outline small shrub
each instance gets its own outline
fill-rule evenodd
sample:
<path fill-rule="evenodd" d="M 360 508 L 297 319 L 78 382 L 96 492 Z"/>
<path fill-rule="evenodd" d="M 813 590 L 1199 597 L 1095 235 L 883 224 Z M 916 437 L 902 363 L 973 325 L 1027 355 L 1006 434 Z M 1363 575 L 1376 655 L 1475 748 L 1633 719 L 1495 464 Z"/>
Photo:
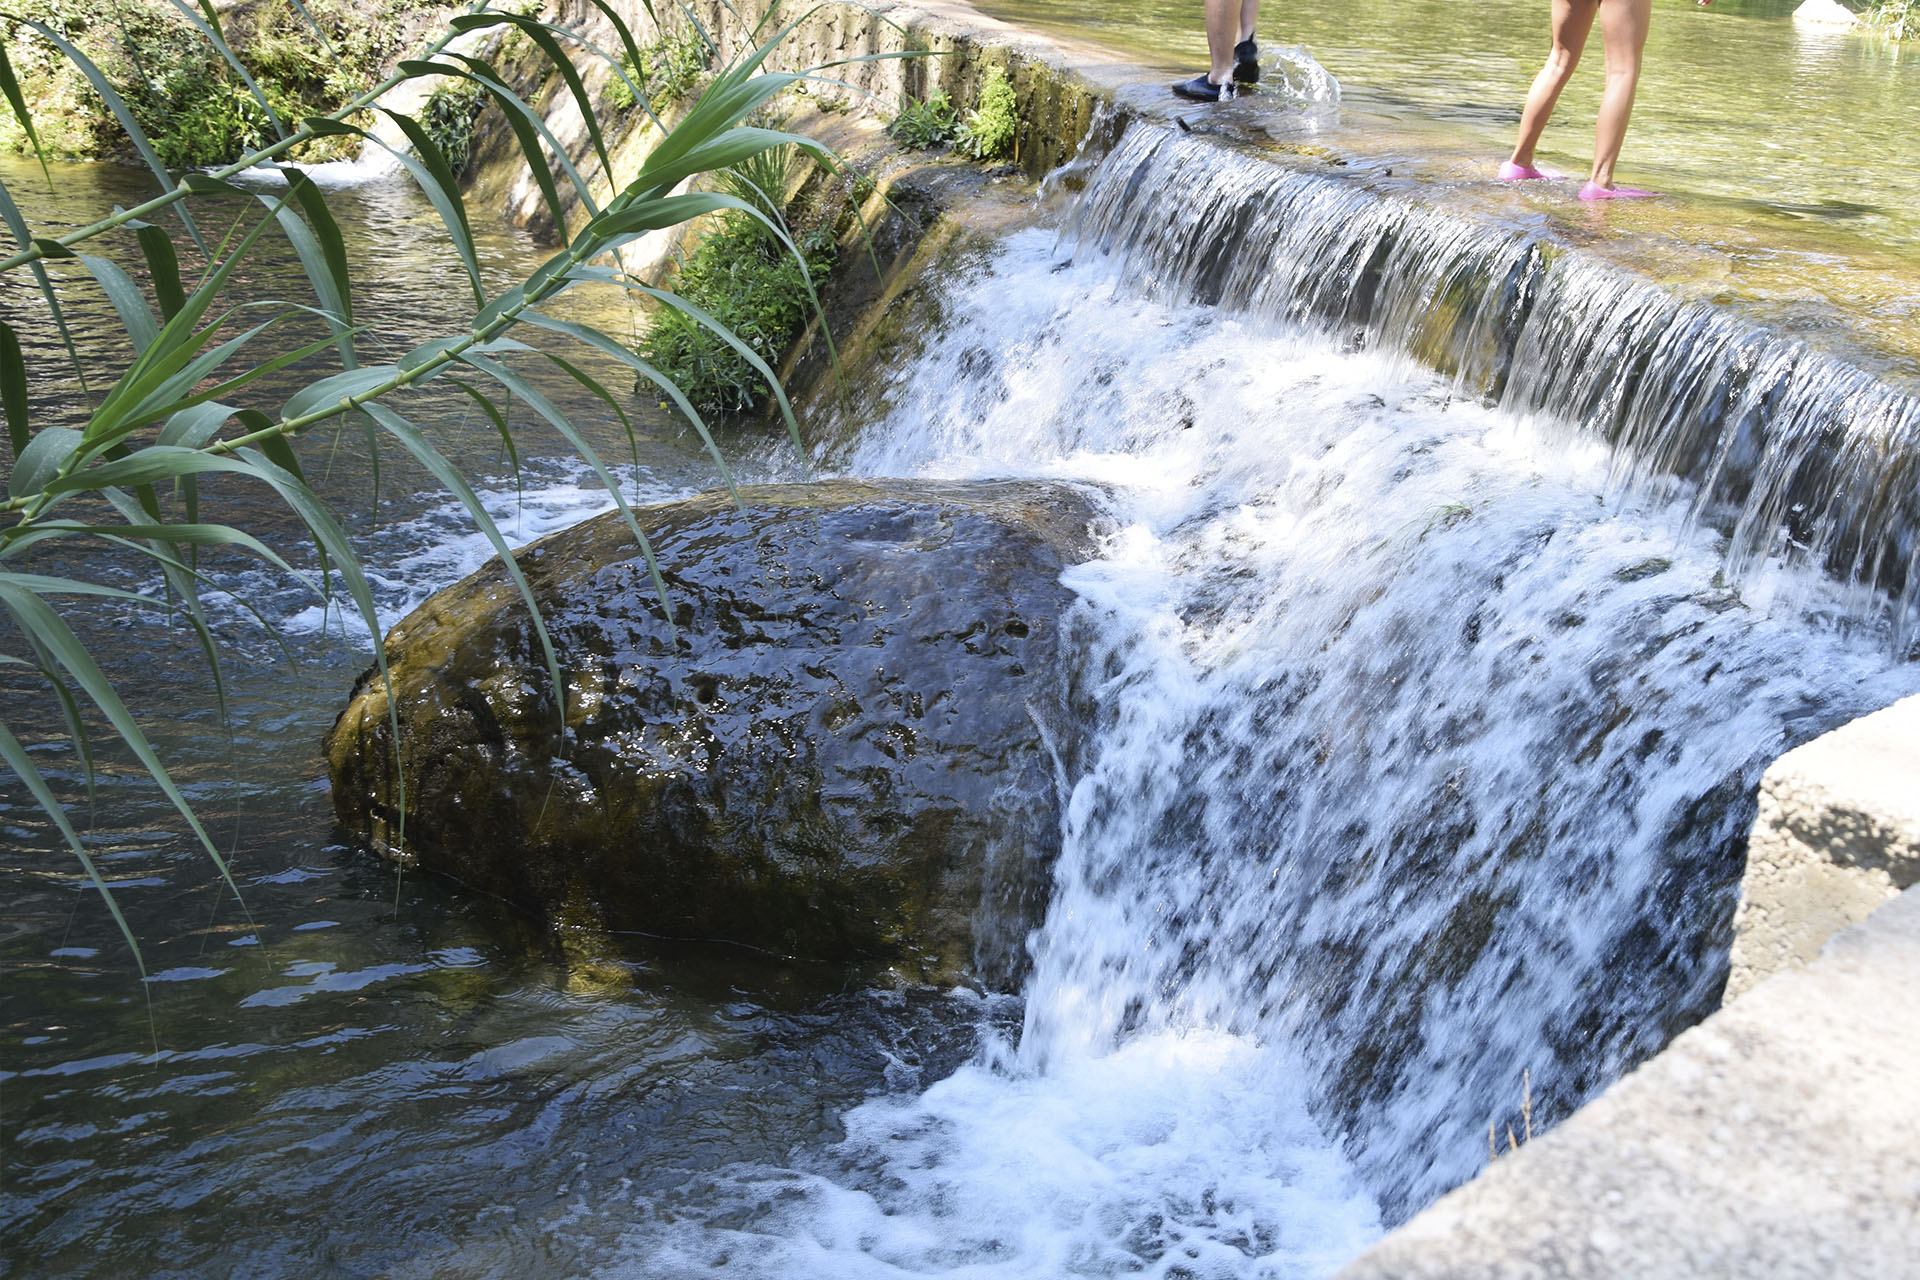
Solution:
<path fill-rule="evenodd" d="M 957 116 L 946 93 L 937 89 L 925 101 L 917 102 L 909 99 L 889 127 L 889 132 L 900 145 L 909 150 L 931 149 L 954 141 L 958 128 Z"/>
<path fill-rule="evenodd" d="M 830 230 L 822 229 L 795 237 L 806 266 L 761 224 L 744 214 L 726 213 L 715 229 L 684 259 L 672 287 L 677 294 L 711 314 L 770 365 L 776 364 L 799 334 L 811 310 L 807 279 L 821 277 L 832 265 L 836 246 Z M 669 377 L 702 412 L 749 411 L 764 402 L 772 390 L 746 360 L 727 343 L 677 309 L 667 307 L 655 315 L 638 348 L 640 355 Z"/>
<path fill-rule="evenodd" d="M 471 158 L 477 118 L 488 100 L 487 90 L 471 79 L 448 79 L 433 90 L 420 113 L 420 125 L 442 153 L 452 174 L 463 175 Z"/>
<path fill-rule="evenodd" d="M 1018 124 L 1016 95 L 1004 71 L 995 67 L 989 73 L 983 87 L 979 106 L 969 114 L 958 130 L 957 143 L 959 149 L 978 160 L 996 160 L 1012 157 Z"/>

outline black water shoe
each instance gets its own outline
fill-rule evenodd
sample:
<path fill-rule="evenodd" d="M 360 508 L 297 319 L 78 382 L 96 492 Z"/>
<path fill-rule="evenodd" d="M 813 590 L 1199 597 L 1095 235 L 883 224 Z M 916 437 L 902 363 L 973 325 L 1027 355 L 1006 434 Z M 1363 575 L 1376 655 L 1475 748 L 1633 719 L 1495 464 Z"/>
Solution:
<path fill-rule="evenodd" d="M 1235 96 L 1237 87 L 1231 79 L 1226 85 L 1215 84 L 1205 73 L 1193 79 L 1173 84 L 1170 88 L 1175 95 L 1192 101 L 1212 103 L 1231 99 Z"/>
<path fill-rule="evenodd" d="M 1261 71 L 1257 46 L 1254 37 L 1250 34 L 1249 38 L 1235 45 L 1234 54 L 1235 63 L 1232 74 L 1232 80 L 1240 84 L 1250 85 L 1259 82 Z"/>

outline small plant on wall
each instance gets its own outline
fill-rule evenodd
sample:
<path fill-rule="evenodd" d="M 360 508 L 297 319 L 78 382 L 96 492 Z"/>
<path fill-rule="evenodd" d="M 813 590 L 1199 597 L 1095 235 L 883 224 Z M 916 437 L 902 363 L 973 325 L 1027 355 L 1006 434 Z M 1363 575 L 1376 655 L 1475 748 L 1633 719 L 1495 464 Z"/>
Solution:
<path fill-rule="evenodd" d="M 906 150 L 925 150 L 945 145 L 955 140 L 959 127 L 957 116 L 948 96 L 943 90 L 936 90 L 923 101 L 907 100 L 889 128 L 889 133 Z"/>
<path fill-rule="evenodd" d="M 1008 159 L 1013 156 L 1018 123 L 1016 94 L 1004 70 L 996 67 L 989 72 L 983 85 L 979 106 L 970 112 L 958 131 L 957 144 L 960 150 L 976 159 L 986 161 Z"/>

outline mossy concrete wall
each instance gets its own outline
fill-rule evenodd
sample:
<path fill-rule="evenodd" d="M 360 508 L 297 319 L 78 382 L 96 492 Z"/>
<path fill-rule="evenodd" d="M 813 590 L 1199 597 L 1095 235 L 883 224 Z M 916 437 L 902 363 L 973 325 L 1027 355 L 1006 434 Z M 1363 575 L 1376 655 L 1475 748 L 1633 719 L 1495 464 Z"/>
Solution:
<path fill-rule="evenodd" d="M 811 134 L 836 117 L 851 117 L 876 135 L 905 102 L 943 90 L 962 114 L 976 105 L 990 71 L 1004 71 L 1017 89 L 1020 122 L 1012 161 L 1035 178 L 1075 155 L 1107 91 L 1074 69 L 1100 55 L 1066 48 L 975 13 L 963 4 L 933 3 L 825 4 L 809 6 L 765 61 L 771 70 L 797 72 L 826 67 L 808 85 L 769 104 L 795 130 Z M 642 109 L 613 109 L 604 98 L 613 73 L 605 61 L 584 49 L 573 59 L 607 129 L 612 172 L 605 172 L 593 152 L 584 116 L 556 73 L 542 73 L 536 57 L 519 59 L 523 95 L 539 109 L 598 199 L 611 194 L 636 170 L 662 135 Z M 560 237 L 511 136 L 499 129 L 481 151 L 470 185 L 475 203 L 553 240 Z M 670 33 L 698 26 L 717 46 L 723 61 L 740 57 L 785 28 L 768 16 L 769 0 L 727 5 L 719 0 L 693 0 L 659 13 Z M 608 50 L 622 47 L 611 22 L 586 0 L 558 0 L 544 15 Z M 639 43 L 658 39 L 663 33 L 638 0 L 616 0 L 616 7 Z M 577 200 L 562 183 L 562 199 L 570 225 L 577 213 Z M 661 118 L 669 126 L 685 108 L 671 105 Z"/>

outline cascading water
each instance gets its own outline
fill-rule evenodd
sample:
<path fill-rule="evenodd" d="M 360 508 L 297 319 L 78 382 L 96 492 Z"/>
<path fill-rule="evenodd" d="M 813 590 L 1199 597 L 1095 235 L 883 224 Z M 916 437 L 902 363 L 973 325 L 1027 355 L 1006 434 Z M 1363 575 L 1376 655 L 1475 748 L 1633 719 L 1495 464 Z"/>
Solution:
<path fill-rule="evenodd" d="M 1704 301 L 1692 301 L 1539 241 L 1380 195 L 1361 184 L 1283 169 L 1256 158 L 1159 129 L 1134 127 L 1101 163 L 1072 219 L 1077 241 L 1098 252 L 1123 256 L 1153 295 L 1310 323 L 1351 339 L 1407 352 L 1454 376 L 1469 395 L 1491 397 L 1506 410 L 1578 426 L 1615 446 L 1616 490 L 1644 491 L 1651 480 L 1668 478 L 1689 490 L 1695 514 L 1730 529 L 1729 561 L 1736 574 L 1783 555 L 1882 592 L 1903 650 L 1920 638 L 1920 400 L 1839 359 L 1774 335 Z"/>
<path fill-rule="evenodd" d="M 760 957 L 736 971 L 710 953 L 522 969 L 471 898 L 424 910 L 356 852 L 324 848 L 324 798 L 306 784 L 313 725 L 354 672 L 288 677 L 247 706 L 240 740 L 277 833 L 246 854 L 254 921 L 210 920 L 204 900 L 161 894 L 201 866 L 117 786 L 97 845 L 147 919 L 198 918 L 152 956 L 167 1053 L 145 1056 L 137 1014 L 99 1020 L 109 926 L 75 911 L 65 852 L 24 853 L 8 996 L 9 1261 L 52 1274 L 115 1275 L 112 1240 L 137 1241 L 168 1275 L 346 1267 L 402 1275 L 1074 1276 L 1320 1277 L 1485 1159 L 1488 1124 L 1515 1125 L 1526 1070 L 1546 1123 L 1606 1083 L 1715 1000 L 1740 841 L 1758 769 L 1792 743 L 1920 687 L 1912 645 L 1912 403 L 1856 370 L 1561 251 L 1137 125 L 1076 171 L 1086 186 L 1065 238 L 1025 231 L 928 292 L 940 318 L 909 363 L 862 383 L 873 409 L 816 468 L 865 475 L 1066 477 L 1103 490 L 1115 532 L 1076 570 L 1071 684 L 1083 731 L 1060 741 L 1066 846 L 1024 998 L 881 991 L 769 998 Z M 384 605 L 399 611 L 486 556 L 448 511 L 410 497 L 388 512 L 374 546 Z M 533 466 L 492 488 L 516 538 L 566 523 L 602 500 L 574 469 Z M 635 501 L 704 483 L 704 467 L 654 440 L 634 460 Z M 431 215 L 376 189 L 355 224 L 384 260 Z M 300 648 L 329 618 L 265 587 L 252 591 Z M 199 680 L 136 647 L 163 696 Z M 395 292 L 380 312 L 407 322 L 433 299 Z M 213 762 L 224 746 L 186 722 L 169 728 Z"/>
<path fill-rule="evenodd" d="M 1817 556 L 1750 561 L 1737 588 L 1728 578 L 1728 536 L 1697 515 L 1733 503 L 1734 544 L 1759 542 L 1784 495 L 1815 474 L 1843 484 L 1818 513 L 1896 558 L 1906 514 L 1848 479 L 1853 457 L 1900 454 L 1913 406 L 1862 376 L 1625 280 L 1589 280 L 1517 239 L 1385 207 L 1365 193 L 1160 136 L 1126 140 L 1093 175 L 1066 237 L 1024 232 L 940 300 L 938 329 L 880 392 L 886 411 L 827 462 L 856 474 L 1072 478 L 1107 488 L 1116 528 L 1101 558 L 1072 572 L 1080 657 L 1067 677 L 1091 730 L 1061 766 L 1071 797 L 1052 910 L 1035 938 L 1022 1027 L 949 1079 L 856 1109 L 844 1144 L 797 1173 L 746 1172 L 632 1241 L 654 1275 L 726 1262 L 750 1275 L 1326 1275 L 1378 1230 L 1467 1178 L 1486 1160 L 1489 1126 L 1519 1128 L 1524 1071 L 1543 1123 L 1585 1100 L 1718 1002 L 1732 901 L 1760 769 L 1792 744 L 1920 686 L 1920 674 L 1893 659 L 1895 603 L 1819 575 Z M 1742 432 L 1767 436 L 1739 493 L 1724 482 Z M 1652 438 L 1653 422 L 1711 418 L 1685 447 Z M 1609 326 L 1572 345 L 1553 334 L 1577 322 Z M 1792 439 L 1820 421 L 1824 460 Z M 1453 378 L 1422 368 L 1395 347 L 1437 360 Z"/>

